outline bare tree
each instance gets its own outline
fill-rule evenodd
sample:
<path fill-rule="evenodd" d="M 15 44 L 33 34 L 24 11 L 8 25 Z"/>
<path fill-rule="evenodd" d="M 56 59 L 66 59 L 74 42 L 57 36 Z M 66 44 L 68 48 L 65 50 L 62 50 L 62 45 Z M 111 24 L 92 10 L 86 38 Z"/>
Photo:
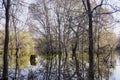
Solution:
<path fill-rule="evenodd" d="M 10 9 L 10 1 L 12 0 L 7 0 L 5 3 L 5 0 L 3 0 L 3 4 L 5 8 L 5 20 L 6 18 L 5 27 L 5 37 L 4 50 L 4 55 L 3 62 L 4 60 L 3 69 L 3 79 L 7 79 L 6 80 L 8 79 L 8 51 L 9 37 L 9 25 L 10 15 L 10 11 L 9 13 Z"/>

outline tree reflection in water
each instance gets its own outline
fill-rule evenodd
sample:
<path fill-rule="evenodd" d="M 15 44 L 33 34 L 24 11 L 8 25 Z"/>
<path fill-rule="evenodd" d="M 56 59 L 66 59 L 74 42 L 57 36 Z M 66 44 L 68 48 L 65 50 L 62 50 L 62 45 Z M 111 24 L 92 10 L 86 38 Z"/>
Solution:
<path fill-rule="evenodd" d="M 32 79 L 37 80 L 35 79 L 42 80 L 57 80 L 59 75 L 58 76 L 59 63 L 58 65 L 59 59 L 59 55 L 55 54 L 49 55 L 51 54 L 41 54 L 39 58 L 39 63 L 35 66 L 30 66 L 30 65 L 28 56 L 21 58 L 22 61 L 24 61 L 24 63 L 20 62 L 21 64 L 21 69 L 19 71 L 19 77 L 21 77 L 21 79 Z M 120 74 L 120 55 L 115 53 L 111 54 L 102 54 L 100 55 L 99 70 L 100 70 L 98 74 L 97 56 L 95 54 L 95 66 L 94 64 L 95 70 L 95 80 L 120 80 L 119 76 Z M 61 58 L 60 68 L 61 80 L 74 80 L 78 79 L 78 76 L 76 72 L 76 66 L 75 59 L 72 59 L 72 55 L 69 54 L 68 56 L 62 55 L 61 54 L 62 60 Z M 83 79 L 81 80 L 86 80 L 88 76 L 88 65 L 89 67 L 88 61 L 88 57 L 87 53 L 84 53 L 83 56 L 84 61 L 82 65 L 82 58 L 81 54 L 77 54 L 77 58 L 79 62 L 79 69 L 80 77 Z M 11 66 L 11 64 L 14 64 L 14 61 L 9 61 L 11 62 L 10 65 L 9 73 L 12 73 L 10 74 L 11 78 L 15 76 L 13 75 L 14 73 L 14 66 Z M 28 60 L 24 60 L 27 59 L 28 59 Z M 98 77 L 99 74 L 99 79 Z"/>

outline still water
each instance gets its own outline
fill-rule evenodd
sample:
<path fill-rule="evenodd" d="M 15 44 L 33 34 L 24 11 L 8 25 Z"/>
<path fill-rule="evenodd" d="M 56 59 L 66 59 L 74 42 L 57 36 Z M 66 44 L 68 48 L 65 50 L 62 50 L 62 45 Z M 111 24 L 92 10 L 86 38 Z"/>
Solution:
<path fill-rule="evenodd" d="M 111 75 L 109 80 L 120 80 L 120 53 L 116 53 L 115 58 L 115 63 L 116 61 L 115 66 L 115 67 L 112 71 L 112 75 Z"/>
<path fill-rule="evenodd" d="M 55 77 L 58 76 L 58 67 L 59 69 L 58 65 L 59 61 L 58 56 L 50 57 L 49 59 L 45 56 L 39 56 L 39 62 L 34 66 L 30 65 L 29 58 L 29 56 L 27 56 L 22 58 L 19 60 L 24 61 L 20 63 L 20 67 L 18 77 L 19 78 L 23 80 L 28 80 L 29 75 L 31 79 L 31 76 L 34 76 L 34 80 L 42 80 L 46 78 L 45 76 L 49 76 L 51 78 L 48 80 L 54 80 L 58 79 Z M 99 79 L 97 77 L 96 80 L 120 80 L 120 53 L 117 52 L 116 54 L 116 52 L 112 55 L 114 55 L 112 58 L 112 63 L 113 67 L 112 68 L 110 67 L 106 64 L 104 65 L 100 65 L 100 70 L 102 74 Z M 75 61 L 73 60 L 69 57 L 63 57 L 63 59 L 61 61 L 61 80 L 69 80 L 69 78 L 72 74 L 72 76 L 71 80 L 77 80 L 77 75 L 74 75 L 75 69 L 76 71 Z M 84 79 L 88 79 L 86 78 L 88 65 L 87 58 L 89 57 L 84 57 L 84 71 L 80 71 L 80 72 L 84 72 L 80 74 L 84 75 Z M 10 64 L 9 65 L 10 69 L 9 70 L 10 76 L 13 76 L 8 80 L 12 80 L 12 77 L 14 77 L 14 65 L 15 67 L 14 61 L 16 60 L 12 60 Z M 1 59 L 0 61 L 0 65 L 2 62 L 2 58 L 0 58 Z M 82 67 L 80 64 L 80 68 Z M 96 67 L 96 71 L 97 73 L 97 69 Z M 80 62 L 82 61 L 80 60 L 79 60 Z M 100 64 L 102 64 L 101 62 Z M 97 74 L 96 72 L 95 74 Z"/>

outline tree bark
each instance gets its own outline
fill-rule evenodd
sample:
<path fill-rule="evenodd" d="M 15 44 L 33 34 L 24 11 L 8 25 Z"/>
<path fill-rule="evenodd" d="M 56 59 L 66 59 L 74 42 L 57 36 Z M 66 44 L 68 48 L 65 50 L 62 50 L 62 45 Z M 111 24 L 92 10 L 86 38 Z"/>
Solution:
<path fill-rule="evenodd" d="M 3 1 L 5 8 L 5 20 L 6 18 L 5 27 L 5 36 L 4 49 L 3 62 L 3 78 L 4 80 L 8 80 L 8 51 L 9 37 L 9 22 L 10 14 L 9 16 L 10 4 L 10 0 L 7 0 L 6 4 L 4 1 L 4 0 Z"/>
<path fill-rule="evenodd" d="M 92 22 L 93 24 L 92 18 L 92 14 L 90 2 L 91 1 L 87 0 L 88 13 L 89 23 L 89 53 L 88 51 L 89 55 L 89 80 L 94 80 L 94 60 L 93 47 L 93 26 Z"/>

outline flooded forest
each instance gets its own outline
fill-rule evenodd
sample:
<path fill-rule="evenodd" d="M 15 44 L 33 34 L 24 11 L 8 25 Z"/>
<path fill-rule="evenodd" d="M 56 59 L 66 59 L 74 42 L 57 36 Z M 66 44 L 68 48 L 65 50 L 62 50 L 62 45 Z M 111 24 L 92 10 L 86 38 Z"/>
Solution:
<path fill-rule="evenodd" d="M 120 18 L 120 0 L 0 0 L 0 80 L 120 80 L 120 32 L 119 28 Z"/>

